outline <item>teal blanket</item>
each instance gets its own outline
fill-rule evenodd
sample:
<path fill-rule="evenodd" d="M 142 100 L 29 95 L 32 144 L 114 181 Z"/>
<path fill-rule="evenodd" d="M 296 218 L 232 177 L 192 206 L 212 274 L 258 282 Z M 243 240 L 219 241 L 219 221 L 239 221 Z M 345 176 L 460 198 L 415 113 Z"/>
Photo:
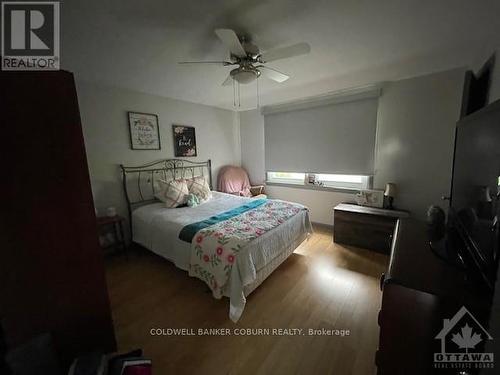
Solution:
<path fill-rule="evenodd" d="M 211 217 L 205 220 L 200 221 L 195 223 L 189 224 L 183 227 L 179 235 L 179 239 L 183 241 L 191 243 L 193 238 L 197 232 L 208 227 L 236 216 L 248 211 L 256 208 L 262 205 L 268 201 L 265 199 L 256 199 L 241 206 Z"/>

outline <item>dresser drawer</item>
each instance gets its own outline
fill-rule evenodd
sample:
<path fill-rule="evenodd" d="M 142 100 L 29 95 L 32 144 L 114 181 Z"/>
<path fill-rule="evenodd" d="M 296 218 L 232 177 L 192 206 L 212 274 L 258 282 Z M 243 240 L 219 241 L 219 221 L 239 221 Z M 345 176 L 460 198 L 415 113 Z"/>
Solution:
<path fill-rule="evenodd" d="M 378 222 L 371 218 L 364 222 L 357 217 L 356 220 L 350 220 L 344 216 L 339 218 L 335 213 L 334 230 L 334 241 L 337 243 L 359 247 L 373 250 L 388 254 L 390 253 L 391 243 L 395 224 L 395 220 Z"/>
<path fill-rule="evenodd" d="M 369 225 L 378 228 L 382 230 L 393 230 L 397 218 L 387 217 L 376 215 L 370 214 L 366 214 L 336 210 L 334 212 L 334 225 L 338 222 L 346 222 L 351 223 L 354 225 Z"/>

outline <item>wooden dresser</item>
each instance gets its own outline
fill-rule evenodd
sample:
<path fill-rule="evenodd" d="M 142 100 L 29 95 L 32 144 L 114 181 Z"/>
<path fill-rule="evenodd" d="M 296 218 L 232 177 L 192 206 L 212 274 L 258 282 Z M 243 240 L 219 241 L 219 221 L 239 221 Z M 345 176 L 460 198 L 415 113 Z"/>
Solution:
<path fill-rule="evenodd" d="M 380 330 L 379 346 L 376 356 L 376 363 L 379 375 L 392 374 L 456 374 L 457 370 L 434 369 L 433 354 L 440 351 L 440 342 L 435 337 L 443 327 L 443 320 L 452 318 L 463 305 L 486 327 L 489 313 L 490 297 L 484 294 L 484 290 L 472 284 L 467 278 L 464 272 L 450 265 L 434 255 L 429 246 L 425 223 L 410 219 L 398 220 L 396 225 L 389 266 L 386 274 L 381 276 L 382 304 L 378 319 Z"/>
<path fill-rule="evenodd" d="M 391 210 L 361 206 L 354 204 L 341 203 L 334 208 L 334 242 L 341 244 L 355 246 L 369 249 L 384 253 L 389 254 L 391 248 L 392 238 L 397 220 L 400 218 L 405 218 L 409 217 L 409 212 L 400 210 Z"/>

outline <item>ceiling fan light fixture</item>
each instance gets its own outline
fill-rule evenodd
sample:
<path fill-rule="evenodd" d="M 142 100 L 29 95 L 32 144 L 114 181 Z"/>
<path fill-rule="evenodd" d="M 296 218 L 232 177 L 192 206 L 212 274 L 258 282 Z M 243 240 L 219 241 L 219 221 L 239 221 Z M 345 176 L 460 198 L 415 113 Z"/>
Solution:
<path fill-rule="evenodd" d="M 256 80 L 260 75 L 260 71 L 254 68 L 242 67 L 234 69 L 230 72 L 230 74 L 234 80 L 241 84 L 247 84 L 252 82 Z"/>
<path fill-rule="evenodd" d="M 240 105 L 240 84 L 248 84 L 256 81 L 257 97 L 257 107 L 259 107 L 259 82 L 258 77 L 262 76 L 276 82 L 280 83 L 284 82 L 291 77 L 275 69 L 264 65 L 268 62 L 306 54 L 310 52 L 310 45 L 307 43 L 298 43 L 284 47 L 275 48 L 261 53 L 259 47 L 253 43 L 251 39 L 244 36 L 238 36 L 233 29 L 216 29 L 215 33 L 229 51 L 230 60 L 220 61 L 185 61 L 180 64 L 218 64 L 224 66 L 236 65 L 238 67 L 230 71 L 230 73 L 222 83 L 222 86 L 232 86 L 233 90 L 233 105 L 236 106 L 236 97 L 238 97 L 238 108 Z"/>

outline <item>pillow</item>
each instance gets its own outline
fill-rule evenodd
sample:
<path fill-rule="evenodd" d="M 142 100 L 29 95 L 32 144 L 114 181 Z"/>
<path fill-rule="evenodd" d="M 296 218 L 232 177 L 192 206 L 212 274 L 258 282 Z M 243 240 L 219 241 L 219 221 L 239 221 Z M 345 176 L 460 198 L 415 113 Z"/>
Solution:
<path fill-rule="evenodd" d="M 154 188 L 155 194 L 154 192 L 154 197 L 165 203 L 166 202 L 166 198 L 164 197 L 164 193 L 168 187 L 168 182 L 164 180 L 160 179 L 158 179 L 153 182 L 154 184 Z"/>
<path fill-rule="evenodd" d="M 196 195 L 201 201 L 205 201 L 211 199 L 212 195 L 209 185 L 204 176 L 198 176 L 187 180 L 187 185 L 190 193 Z"/>
<path fill-rule="evenodd" d="M 180 206 L 186 204 L 189 192 L 186 180 L 182 179 L 177 180 L 173 180 L 168 182 L 163 180 L 158 180 L 160 184 L 161 188 L 161 193 L 155 194 L 156 198 L 157 198 L 166 204 L 167 208 L 175 208 Z"/>
<path fill-rule="evenodd" d="M 190 207 L 195 207 L 200 204 L 200 200 L 197 195 L 191 194 L 191 192 L 188 196 L 187 201 L 187 206 Z"/>

